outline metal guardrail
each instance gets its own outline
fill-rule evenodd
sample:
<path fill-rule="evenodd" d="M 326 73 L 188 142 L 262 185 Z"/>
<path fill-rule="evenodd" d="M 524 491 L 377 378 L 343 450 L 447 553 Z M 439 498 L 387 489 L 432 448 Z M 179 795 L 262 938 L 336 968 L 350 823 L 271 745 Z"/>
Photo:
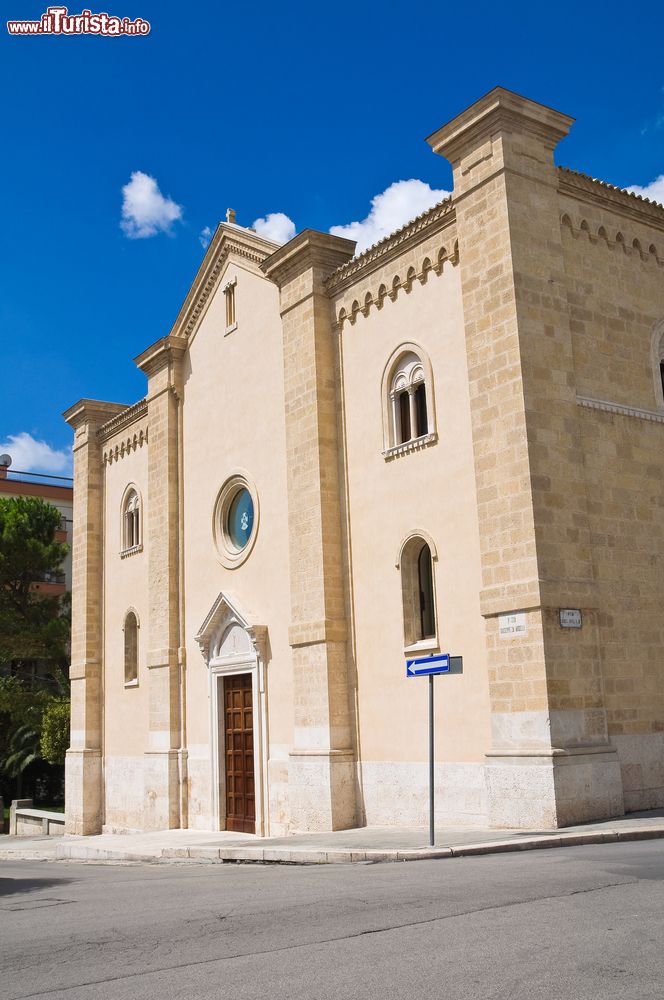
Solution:
<path fill-rule="evenodd" d="M 31 480 L 43 483 L 46 485 L 57 485 L 61 483 L 73 487 L 73 477 L 60 476 L 43 473 L 35 473 L 11 468 L 7 468 L 5 478 L 9 481 L 26 481 L 16 477 L 27 477 Z M 55 484 L 50 481 L 57 480 Z"/>

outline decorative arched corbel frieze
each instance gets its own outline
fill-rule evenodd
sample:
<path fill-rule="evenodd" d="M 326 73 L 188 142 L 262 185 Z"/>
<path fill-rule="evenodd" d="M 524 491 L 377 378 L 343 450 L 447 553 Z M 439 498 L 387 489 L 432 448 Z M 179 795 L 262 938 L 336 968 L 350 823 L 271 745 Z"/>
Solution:
<path fill-rule="evenodd" d="M 409 265 L 404 275 L 403 267 L 389 279 L 381 281 L 376 290 L 369 289 L 360 291 L 357 286 L 353 286 L 353 299 L 338 304 L 334 324 L 337 329 L 342 330 L 346 322 L 355 325 L 360 315 L 367 317 L 373 308 L 381 310 L 387 301 L 396 301 L 401 291 L 410 293 L 417 282 L 424 285 L 432 274 L 441 275 L 447 262 L 455 266 L 459 260 L 458 241 L 455 240 L 451 252 L 446 245 L 441 245 L 436 252 L 429 251 L 429 255 L 424 257 L 420 266 L 417 260 Z"/>
<path fill-rule="evenodd" d="M 561 229 L 568 229 L 574 239 L 587 238 L 590 244 L 596 245 L 603 243 L 612 251 L 622 251 L 627 257 L 647 263 L 661 266 L 664 261 L 660 256 L 655 244 L 649 243 L 647 249 L 638 237 L 632 237 L 620 231 L 616 231 L 614 240 L 610 237 L 604 225 L 599 225 L 595 234 L 593 225 L 586 218 L 581 219 L 577 229 L 568 214 L 564 213 L 561 217 Z"/>
<path fill-rule="evenodd" d="M 148 428 L 142 428 L 137 432 L 111 447 L 104 450 L 102 456 L 103 464 L 110 464 L 114 461 L 118 461 L 131 452 L 143 447 L 143 445 L 148 443 Z"/>

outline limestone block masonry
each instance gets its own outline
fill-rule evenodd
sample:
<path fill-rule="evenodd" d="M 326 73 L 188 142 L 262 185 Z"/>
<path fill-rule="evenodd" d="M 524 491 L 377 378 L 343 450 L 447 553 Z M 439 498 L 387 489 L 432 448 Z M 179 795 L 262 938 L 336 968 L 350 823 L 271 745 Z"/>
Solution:
<path fill-rule="evenodd" d="M 74 468 L 72 562 L 71 703 L 71 742 L 66 757 L 66 833 L 86 835 L 100 832 L 103 820 L 102 745 L 103 696 L 101 682 L 101 634 L 103 618 L 102 597 L 103 481 L 101 447 L 97 434 L 101 425 L 126 408 L 118 404 L 82 400 L 65 412 L 65 418 L 74 429 Z"/>
<path fill-rule="evenodd" d="M 360 255 L 351 241 L 306 229 L 282 247 L 229 220 L 219 225 L 171 331 L 135 359 L 147 378 L 146 397 L 131 406 L 82 399 L 64 414 L 74 431 L 74 498 L 71 745 L 66 762 L 66 831 L 219 829 L 236 820 L 259 835 L 342 829 L 361 824 L 414 825 L 427 820 L 426 688 L 405 675 L 406 657 L 441 651 L 464 655 L 464 673 L 440 680 L 436 702 L 436 792 L 439 817 L 451 826 L 551 828 L 664 805 L 664 496 L 664 207 L 556 165 L 573 118 L 497 87 L 430 136 L 429 145 L 453 165 L 453 195 Z M 236 482 L 249 483 L 255 515 L 247 546 L 222 559 L 217 541 L 229 529 L 217 499 Z M 122 548 L 122 499 L 132 489 L 141 500 L 140 544 Z M 124 624 L 130 611 L 137 648 L 134 674 L 126 684 Z M 399 364 L 419 373 L 407 399 L 398 397 Z M 241 716 L 223 698 L 236 674 L 244 702 Z M 233 288 L 234 323 L 227 324 L 226 289 Z"/>
<path fill-rule="evenodd" d="M 350 717 L 339 476 L 338 471 L 337 407 L 332 320 L 324 282 L 334 269 L 352 257 L 354 243 L 307 230 L 263 263 L 263 270 L 279 287 L 283 336 L 289 523 L 291 615 L 290 637 L 294 693 L 294 743 L 289 764 L 290 823 L 295 830 L 344 829 L 356 823 L 354 751 Z"/>

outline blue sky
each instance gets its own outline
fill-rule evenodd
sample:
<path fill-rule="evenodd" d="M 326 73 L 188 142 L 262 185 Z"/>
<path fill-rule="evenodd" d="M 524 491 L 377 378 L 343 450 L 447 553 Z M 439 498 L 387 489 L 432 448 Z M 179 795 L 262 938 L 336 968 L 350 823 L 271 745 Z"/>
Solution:
<path fill-rule="evenodd" d="M 3 23 L 0 80 L 3 101 L 0 176 L 4 198 L 0 270 L 0 332 L 4 367 L 0 400 L 0 450 L 12 450 L 35 469 L 66 470 L 71 434 L 60 413 L 81 396 L 131 403 L 145 394 L 145 382 L 130 359 L 169 330 L 204 252 L 200 236 L 233 206 L 242 225 L 282 212 L 270 230 L 285 238 L 296 228 L 329 229 L 365 219 L 378 195 L 373 220 L 359 231 L 366 239 L 420 211 L 428 190 L 448 191 L 452 181 L 447 163 L 431 153 L 423 138 L 498 83 L 576 117 L 578 123 L 557 150 L 557 162 L 623 186 L 649 187 L 664 175 L 664 8 L 660 3 L 557 6 L 530 3 L 398 4 L 387 2 L 184 4 L 143 0 L 107 0 L 92 10 L 147 19 L 153 28 L 148 37 L 117 39 L 75 36 L 9 38 Z M 5 18 L 39 18 L 47 4 L 6 0 Z M 664 179 L 650 193 L 664 199 Z M 413 178 L 423 185 L 390 187 Z"/>

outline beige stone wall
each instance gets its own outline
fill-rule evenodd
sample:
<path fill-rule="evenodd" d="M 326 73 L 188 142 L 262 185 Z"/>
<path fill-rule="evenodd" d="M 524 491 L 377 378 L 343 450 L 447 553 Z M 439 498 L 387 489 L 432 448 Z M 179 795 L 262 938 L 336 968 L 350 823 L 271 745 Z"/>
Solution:
<path fill-rule="evenodd" d="M 601 652 L 601 678 L 609 735 L 620 754 L 626 808 L 645 808 L 664 805 L 664 770 L 659 753 L 664 725 L 664 692 L 661 682 L 664 642 L 664 626 L 661 613 L 664 548 L 664 511 L 660 494 L 664 464 L 664 417 L 637 416 L 635 411 L 662 412 L 655 386 L 659 374 L 650 352 L 656 327 L 664 317 L 664 210 L 641 208 L 635 200 L 622 195 L 622 205 L 593 204 L 586 190 L 568 191 L 571 180 L 563 173 L 560 180 L 568 184 L 560 199 L 567 290 L 572 328 L 577 392 L 581 398 L 619 405 L 614 411 L 589 404 L 577 407 L 588 488 L 593 560 L 597 582 L 598 626 Z M 562 702 L 571 695 L 566 685 L 558 685 L 557 698 Z"/>
<path fill-rule="evenodd" d="M 72 613 L 70 677 L 71 683 L 71 739 L 65 766 L 66 832 L 79 835 L 95 834 L 101 831 L 104 811 L 102 776 L 103 734 L 103 652 L 101 642 L 103 623 L 103 544 L 104 526 L 102 453 L 98 433 L 101 426 L 123 409 L 120 405 L 82 399 L 63 414 L 74 431 L 74 466 L 72 564 Z"/>
<path fill-rule="evenodd" d="M 148 697 L 147 651 L 148 647 L 148 544 L 145 530 L 149 522 L 150 506 L 148 487 L 148 444 L 104 466 L 104 510 L 105 522 L 104 547 L 104 666 L 103 675 L 105 704 L 104 725 L 104 753 L 106 758 L 141 756 L 147 747 Z M 121 557 L 122 543 L 121 511 L 124 494 L 130 484 L 134 485 L 142 498 L 143 550 L 125 558 Z M 125 687 L 124 662 L 124 624 L 127 613 L 131 608 L 136 612 L 139 623 L 138 648 L 138 686 Z"/>
<path fill-rule="evenodd" d="M 269 658 L 266 669 L 266 684 L 269 712 L 269 744 L 291 746 L 293 738 L 293 702 L 288 627 L 290 620 L 286 474 L 281 327 L 278 309 L 278 290 L 250 263 L 230 258 L 184 360 L 184 449 L 185 597 L 187 649 L 187 734 L 190 747 L 190 812 L 195 825 L 214 827 L 219 819 L 211 815 L 210 718 L 208 667 L 194 637 L 220 592 L 229 593 L 255 622 L 267 626 Z M 255 485 L 260 511 L 258 534 L 249 558 L 234 569 L 223 566 L 213 543 L 213 512 L 217 496 L 226 479 L 241 469 Z M 237 328 L 225 336 L 225 307 L 223 285 L 236 278 Z M 289 811 L 276 787 L 269 811 L 276 824 Z"/>
<path fill-rule="evenodd" d="M 351 257 L 354 244 L 346 240 L 306 230 L 266 261 L 263 270 L 279 286 L 282 329 L 288 511 L 290 615 L 289 640 L 292 650 L 294 733 L 289 759 L 289 818 L 293 829 L 343 829 L 356 823 L 354 751 L 350 709 L 347 645 L 347 591 L 342 541 L 338 422 L 339 388 L 335 363 L 335 342 L 325 281 L 328 275 Z"/>
<path fill-rule="evenodd" d="M 104 770 L 104 822 L 106 830 L 140 829 L 143 824 L 144 799 L 143 756 L 148 744 L 148 676 L 147 661 L 149 634 L 148 567 L 149 549 L 147 535 L 150 513 L 148 482 L 148 443 L 144 443 L 115 457 L 115 447 L 128 439 L 128 432 L 122 432 L 104 443 L 104 536 L 103 575 L 104 583 L 103 656 L 104 725 L 103 736 Z M 143 539 L 142 550 L 126 557 L 120 555 L 123 547 L 121 514 L 124 495 L 131 483 L 140 495 Z M 138 637 L 138 685 L 126 686 L 124 668 L 124 621 L 130 608 L 136 613 L 139 624 Z M 129 437 L 146 429 L 146 421 L 130 428 Z"/>
<path fill-rule="evenodd" d="M 454 227 L 446 228 L 344 293 L 343 301 L 359 298 L 384 283 L 391 287 L 390 275 L 406 276 L 411 265 L 419 275 L 392 297 L 343 323 L 340 339 L 343 379 L 346 481 L 352 585 L 353 637 L 352 654 L 357 690 L 358 755 L 361 775 L 360 789 L 368 822 L 386 822 L 392 808 L 394 822 L 418 822 L 426 803 L 428 744 L 426 679 L 406 679 L 401 574 L 396 565 L 404 539 L 420 531 L 435 545 L 434 573 L 440 650 L 464 656 L 464 674 L 436 680 L 436 753 L 438 762 L 480 762 L 489 745 L 489 709 L 484 627 L 479 605 L 480 578 L 479 542 L 465 344 L 459 270 L 446 253 L 440 272 L 421 267 L 426 259 L 436 262 L 441 251 L 454 248 Z M 386 364 L 403 343 L 415 343 L 430 361 L 434 379 L 429 404 L 435 411 L 437 440 L 425 447 L 387 460 L 384 456 L 382 382 Z M 382 773 L 392 777 L 379 784 L 371 776 Z M 456 801 L 454 818 L 468 809 Z"/>
<path fill-rule="evenodd" d="M 573 122 L 567 116 L 497 88 L 436 133 L 429 142 L 452 162 L 468 359 L 483 580 L 481 607 L 486 620 L 493 739 L 487 774 L 490 819 L 494 825 L 558 824 L 623 812 L 622 789 L 615 751 L 609 744 L 601 686 L 601 648 L 592 612 L 598 610 L 589 516 L 589 496 L 584 467 L 576 393 L 573 344 L 560 221 L 558 173 L 553 165 L 553 150 Z M 558 620 L 559 607 L 580 607 L 587 613 L 584 631 L 562 637 Z M 519 612 L 526 614 L 528 634 L 507 639 L 499 638 L 500 616 Z"/>

